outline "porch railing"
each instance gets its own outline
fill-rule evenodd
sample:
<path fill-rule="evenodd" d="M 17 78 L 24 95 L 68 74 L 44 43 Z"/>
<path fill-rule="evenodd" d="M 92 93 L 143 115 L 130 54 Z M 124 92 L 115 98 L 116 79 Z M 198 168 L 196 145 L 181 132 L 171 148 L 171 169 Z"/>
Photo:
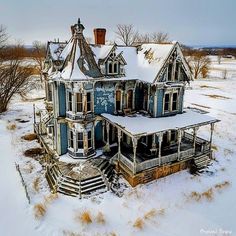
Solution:
<path fill-rule="evenodd" d="M 128 167 L 131 171 L 133 167 L 133 165 L 132 161 L 131 161 L 122 154 L 120 152 L 120 161 L 127 167 Z"/>
<path fill-rule="evenodd" d="M 162 156 L 159 161 L 159 158 L 150 159 L 140 163 L 137 163 L 136 167 L 136 171 L 138 172 L 157 166 L 169 163 L 176 161 L 177 161 L 178 157 L 178 153 L 174 153 L 169 155 L 163 156 Z M 180 152 L 180 160 L 185 160 L 193 156 L 194 152 L 194 149 L 193 148 L 183 151 Z M 120 159 L 122 162 L 124 164 L 130 169 L 132 170 L 133 166 L 133 162 L 131 161 L 123 155 L 121 153 Z"/>

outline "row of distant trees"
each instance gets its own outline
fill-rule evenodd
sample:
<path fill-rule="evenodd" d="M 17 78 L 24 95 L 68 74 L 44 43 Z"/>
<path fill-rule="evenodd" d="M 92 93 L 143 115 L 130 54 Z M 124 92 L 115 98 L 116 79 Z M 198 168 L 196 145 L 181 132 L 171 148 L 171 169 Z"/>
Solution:
<path fill-rule="evenodd" d="M 23 96 L 32 89 L 32 86 L 34 86 L 34 83 L 30 83 L 31 76 L 37 74 L 42 78 L 42 68 L 43 58 L 45 55 L 45 46 L 38 42 L 34 42 L 33 48 L 29 50 L 25 48 L 22 44 L 18 43 L 15 45 L 9 45 L 8 41 L 9 37 L 4 27 L 0 25 L 0 113 L 6 111 L 9 103 L 12 98 L 16 94 Z M 30 58 L 35 61 L 35 66 L 31 66 L 33 65 L 25 59 Z"/>

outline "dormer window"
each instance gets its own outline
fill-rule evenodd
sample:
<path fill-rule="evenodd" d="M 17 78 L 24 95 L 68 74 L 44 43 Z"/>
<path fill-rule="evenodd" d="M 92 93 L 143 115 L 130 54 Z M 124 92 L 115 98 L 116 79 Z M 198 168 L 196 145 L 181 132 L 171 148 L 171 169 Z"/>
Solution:
<path fill-rule="evenodd" d="M 118 62 L 114 62 L 110 61 L 108 63 L 108 74 L 118 74 Z"/>

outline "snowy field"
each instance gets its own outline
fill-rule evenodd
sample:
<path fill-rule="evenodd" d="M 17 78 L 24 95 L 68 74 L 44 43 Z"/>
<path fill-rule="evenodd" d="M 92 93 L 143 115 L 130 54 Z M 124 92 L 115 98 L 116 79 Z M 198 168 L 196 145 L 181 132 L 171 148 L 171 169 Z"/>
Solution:
<path fill-rule="evenodd" d="M 30 236 L 35 235 L 52 236 L 63 235 L 67 236 L 88 235 L 114 235 L 183 236 L 212 235 L 236 235 L 236 187 L 235 183 L 236 177 L 236 109 L 236 61 L 226 59 L 221 65 L 213 64 L 209 79 L 193 82 L 186 91 L 185 100 L 185 107 L 191 106 L 207 110 L 209 114 L 221 120 L 216 126 L 213 139 L 214 156 L 215 160 L 207 171 L 199 176 L 193 176 L 186 170 L 135 188 L 127 188 L 122 199 L 109 192 L 83 200 L 62 195 L 52 197 L 44 176 L 44 171 L 38 161 L 24 156 L 23 152 L 30 147 L 40 147 L 36 141 L 26 141 L 21 139 L 22 135 L 32 132 L 33 112 L 32 104 L 34 103 L 38 106 L 43 106 L 43 100 L 31 101 L 22 101 L 16 98 L 11 104 L 8 111 L 0 116 L 0 236 Z M 27 200 L 20 176 L 15 167 L 15 161 L 19 164 L 22 174 L 27 186 L 31 202 Z M 35 205 L 42 203 L 45 209 L 45 215 L 35 219 Z M 199 136 L 209 139 L 210 131 L 209 127 L 199 129 Z M 230 68 L 230 77 L 225 80 L 219 78 L 224 68 Z M 88 212 L 92 222 L 88 224 L 81 217 L 82 212 Z M 218 72 L 218 79 L 212 76 Z M 18 119 L 30 122 L 21 123 Z"/>

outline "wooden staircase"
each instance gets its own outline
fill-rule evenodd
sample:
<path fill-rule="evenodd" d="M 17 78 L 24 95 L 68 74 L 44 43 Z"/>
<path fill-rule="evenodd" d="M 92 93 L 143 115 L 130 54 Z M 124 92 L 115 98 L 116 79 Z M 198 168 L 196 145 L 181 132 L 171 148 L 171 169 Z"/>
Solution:
<path fill-rule="evenodd" d="M 77 197 L 77 196 L 81 197 L 85 195 L 89 195 L 93 192 L 97 191 L 98 190 L 103 191 L 103 192 L 107 190 L 107 185 L 102 175 L 98 175 L 88 178 L 82 180 L 74 179 L 61 173 L 59 168 L 55 162 L 54 164 L 46 166 L 46 173 L 45 175 L 47 180 L 50 187 L 54 192 L 58 192 L 67 195 Z"/>
<path fill-rule="evenodd" d="M 205 168 L 207 168 L 210 163 L 210 159 L 208 155 L 200 155 L 202 156 L 195 157 L 192 162 L 190 169 L 190 172 L 195 174 L 196 173 L 201 173 L 201 171 Z"/>

